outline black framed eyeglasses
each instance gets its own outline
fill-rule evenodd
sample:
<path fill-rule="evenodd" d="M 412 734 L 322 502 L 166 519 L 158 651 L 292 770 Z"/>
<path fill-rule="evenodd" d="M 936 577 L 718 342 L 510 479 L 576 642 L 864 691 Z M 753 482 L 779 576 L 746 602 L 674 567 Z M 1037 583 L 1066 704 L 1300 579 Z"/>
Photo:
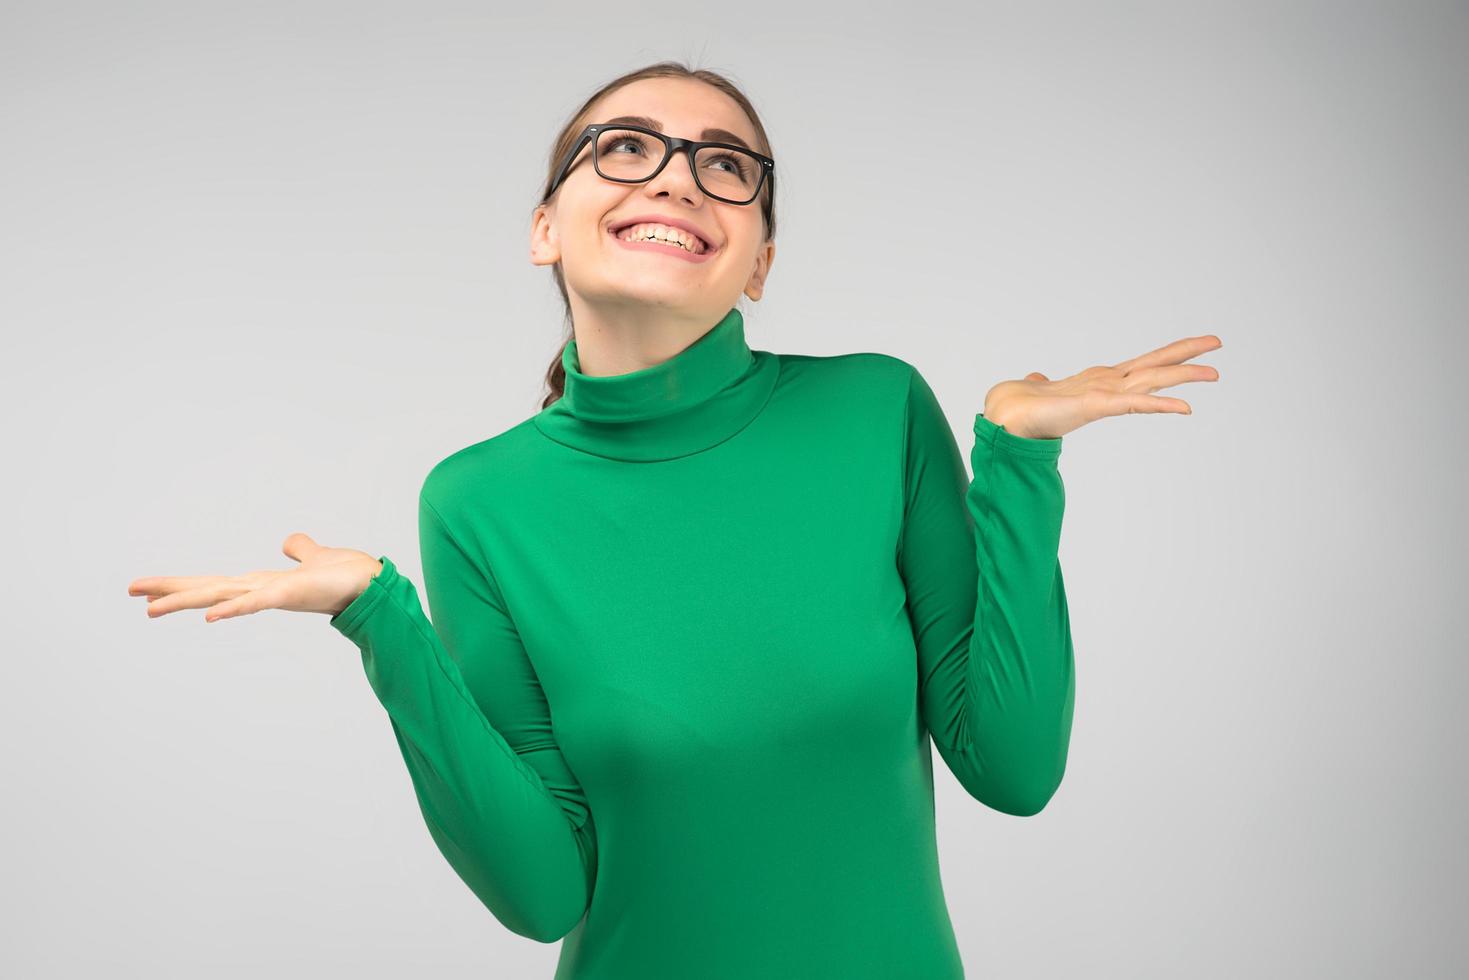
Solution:
<path fill-rule="evenodd" d="M 621 123 L 587 125 L 566 155 L 550 188 L 549 197 L 566 177 L 583 146 L 590 142 L 595 171 L 604 179 L 627 183 L 643 183 L 658 175 L 677 151 L 684 150 L 697 186 L 706 195 L 730 204 L 747 205 L 754 201 L 774 168 L 774 159 L 742 146 L 723 142 L 698 141 L 669 136 L 647 127 Z"/>

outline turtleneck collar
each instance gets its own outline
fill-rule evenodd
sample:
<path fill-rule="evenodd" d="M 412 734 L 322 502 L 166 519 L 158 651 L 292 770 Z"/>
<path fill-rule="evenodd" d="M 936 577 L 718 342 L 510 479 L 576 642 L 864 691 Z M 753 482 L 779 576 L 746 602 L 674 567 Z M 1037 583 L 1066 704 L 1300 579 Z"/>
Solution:
<path fill-rule="evenodd" d="M 532 419 L 546 437 L 580 451 L 607 458 L 641 462 L 665 460 L 700 452 L 724 441 L 748 425 L 763 408 L 774 389 L 779 371 L 778 357 L 768 351 L 752 351 L 746 343 L 742 313 L 735 308 L 681 352 L 651 367 L 619 375 L 597 376 L 582 374 L 575 339 L 566 344 L 562 357 L 565 379 L 563 396 Z"/>

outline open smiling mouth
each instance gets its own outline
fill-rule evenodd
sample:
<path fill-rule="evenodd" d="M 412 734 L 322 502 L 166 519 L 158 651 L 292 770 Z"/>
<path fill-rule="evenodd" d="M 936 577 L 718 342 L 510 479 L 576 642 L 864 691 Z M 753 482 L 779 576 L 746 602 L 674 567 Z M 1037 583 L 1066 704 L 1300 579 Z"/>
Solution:
<path fill-rule="evenodd" d="M 697 262 L 705 261 L 719 249 L 693 233 L 654 223 L 635 223 L 608 227 L 608 233 L 624 247 L 665 253 Z"/>

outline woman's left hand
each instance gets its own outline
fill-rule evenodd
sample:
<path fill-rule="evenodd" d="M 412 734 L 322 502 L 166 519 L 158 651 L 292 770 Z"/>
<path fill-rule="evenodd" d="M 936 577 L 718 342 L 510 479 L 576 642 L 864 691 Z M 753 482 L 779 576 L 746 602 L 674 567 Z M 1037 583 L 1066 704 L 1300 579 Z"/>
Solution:
<path fill-rule="evenodd" d="M 1113 366 L 1095 366 L 1055 382 L 1035 371 L 1021 380 L 1002 381 L 987 393 L 983 416 L 1016 436 L 1043 439 L 1057 438 L 1099 418 L 1126 414 L 1168 412 L 1191 415 L 1191 407 L 1181 399 L 1151 395 L 1153 391 L 1186 382 L 1219 380 L 1219 371 L 1209 366 L 1182 362 L 1223 346 L 1217 335 L 1185 338 Z"/>

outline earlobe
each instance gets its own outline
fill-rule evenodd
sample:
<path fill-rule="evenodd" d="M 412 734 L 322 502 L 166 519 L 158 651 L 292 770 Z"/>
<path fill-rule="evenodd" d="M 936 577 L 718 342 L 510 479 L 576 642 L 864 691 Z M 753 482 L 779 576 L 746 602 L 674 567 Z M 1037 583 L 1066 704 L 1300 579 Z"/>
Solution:
<path fill-rule="evenodd" d="M 774 258 L 775 247 L 773 242 L 767 241 L 757 256 L 755 267 L 743 292 L 753 301 L 759 301 L 763 293 L 763 286 Z"/>
<path fill-rule="evenodd" d="M 759 301 L 763 294 L 763 288 L 765 277 L 764 273 L 758 266 L 747 282 L 744 292 L 752 301 Z"/>
<path fill-rule="evenodd" d="M 533 217 L 530 246 L 530 257 L 533 265 L 552 265 L 560 260 L 559 247 L 555 230 L 544 209 L 537 209 Z"/>

